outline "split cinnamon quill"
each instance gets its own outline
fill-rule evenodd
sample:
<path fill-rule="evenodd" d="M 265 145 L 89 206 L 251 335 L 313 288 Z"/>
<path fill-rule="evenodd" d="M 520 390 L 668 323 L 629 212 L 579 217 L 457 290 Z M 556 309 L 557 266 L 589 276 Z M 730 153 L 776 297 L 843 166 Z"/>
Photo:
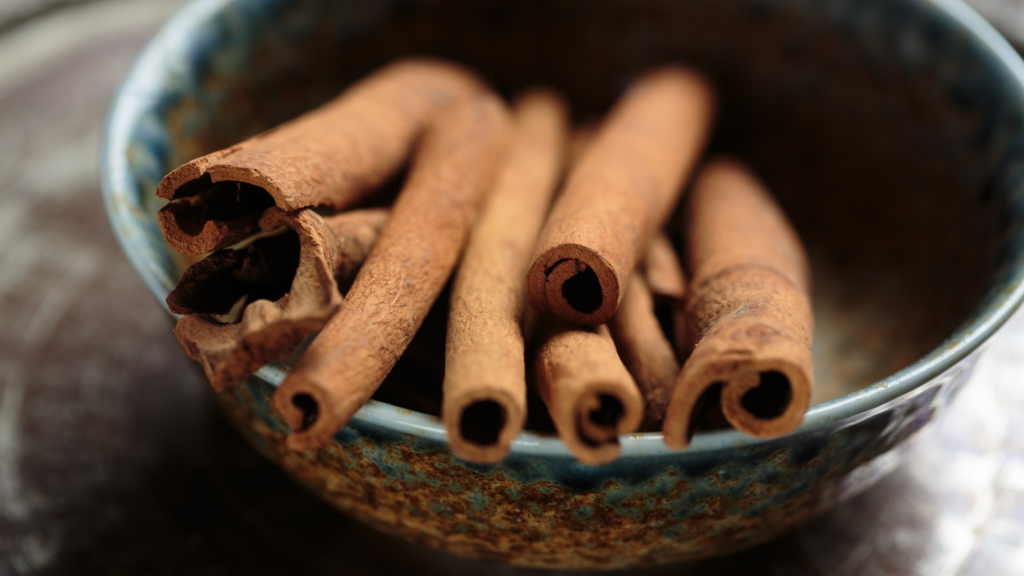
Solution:
<path fill-rule="evenodd" d="M 464 460 L 479 463 L 498 462 L 510 452 L 510 443 L 522 429 L 526 418 L 526 381 L 523 331 L 520 324 L 525 302 L 525 292 L 522 281 L 562 169 L 568 131 L 566 106 L 558 95 L 544 90 L 533 90 L 516 101 L 512 134 L 491 194 L 468 243 L 453 284 L 447 337 L 442 416 L 451 449 Z"/>
<path fill-rule="evenodd" d="M 175 334 L 191 358 L 200 362 L 210 382 L 217 391 L 242 380 L 264 364 L 287 357 L 309 333 L 319 330 L 343 303 L 339 285 L 346 286 L 368 254 L 388 216 L 387 209 L 379 208 L 359 210 L 323 218 L 308 208 L 289 214 L 273 206 L 258 220 L 262 233 L 238 246 L 217 252 L 190 267 L 166 299 L 171 312 L 185 315 L 176 323 Z"/>
<path fill-rule="evenodd" d="M 490 93 L 479 93 L 450 107 L 435 118 L 413 160 L 408 179 L 393 205 L 389 221 L 347 295 L 345 304 L 315 339 L 273 397 L 275 406 L 293 428 L 286 445 L 293 450 L 303 450 L 325 444 L 373 394 L 410 342 L 451 273 L 466 242 L 474 220 L 488 192 L 504 146 L 509 116 L 504 104 Z"/>
<path fill-rule="evenodd" d="M 635 382 L 620 359 L 607 327 L 574 327 L 554 317 L 549 316 L 540 320 L 539 336 L 540 344 L 533 362 L 537 385 L 560 437 L 575 458 L 581 463 L 593 465 L 608 463 L 618 458 L 621 450 L 616 436 L 636 431 L 644 418 L 644 401 Z"/>
<path fill-rule="evenodd" d="M 809 267 L 802 243 L 783 212 L 761 183 L 739 161 L 718 158 L 703 169 L 690 194 L 686 222 L 686 261 L 691 277 L 685 316 L 692 352 L 682 370 L 664 421 L 665 442 L 671 447 L 686 447 L 693 432 L 694 411 L 706 390 L 720 388 L 721 408 L 726 419 L 738 429 L 757 438 L 783 435 L 799 426 L 808 407 L 813 379 L 811 349 L 813 322 L 809 293 Z"/>
<path fill-rule="evenodd" d="M 179 252 L 201 255 L 233 244 L 255 232 L 261 213 L 273 204 L 287 211 L 324 204 L 340 211 L 368 196 L 401 167 L 432 118 L 454 101 L 485 89 L 476 76 L 456 65 L 429 58 L 408 58 L 391 64 L 359 82 L 332 101 L 293 120 L 236 145 L 188 162 L 165 176 L 157 188 L 157 196 L 172 201 L 158 212 L 158 220 L 166 240 Z"/>
<path fill-rule="evenodd" d="M 671 65 L 652 72 L 639 79 L 615 106 L 572 171 L 541 234 L 536 254 L 527 276 L 527 292 L 531 307 L 538 311 L 549 310 L 571 324 L 593 326 L 607 322 L 618 307 L 628 281 L 649 242 L 652 233 L 662 227 L 682 189 L 683 182 L 700 153 L 709 131 L 713 112 L 713 94 L 708 82 L 692 70 Z"/>

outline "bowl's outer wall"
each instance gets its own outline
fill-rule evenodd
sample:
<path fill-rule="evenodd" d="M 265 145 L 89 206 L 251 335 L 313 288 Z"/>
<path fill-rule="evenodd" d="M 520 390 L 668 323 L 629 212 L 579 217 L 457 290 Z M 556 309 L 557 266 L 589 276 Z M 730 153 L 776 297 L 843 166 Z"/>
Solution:
<path fill-rule="evenodd" d="M 537 567 L 560 568 L 609 568 L 649 565 L 730 552 L 762 541 L 867 487 L 897 464 L 901 443 L 929 422 L 967 380 L 977 357 L 977 351 L 954 368 L 888 408 L 862 419 L 768 442 L 696 453 L 623 458 L 609 465 L 593 467 L 580 464 L 567 455 L 558 457 L 514 454 L 498 465 L 473 465 L 455 458 L 442 440 L 394 430 L 385 426 L 356 421 L 343 429 L 327 447 L 298 454 L 284 447 L 288 428 L 271 405 L 274 388 L 255 378 L 218 396 L 235 426 L 265 455 L 340 510 L 395 535 L 463 555 Z"/>
<path fill-rule="evenodd" d="M 592 468 L 576 464 L 555 441 L 539 441 L 540 450 L 519 441 L 511 457 L 499 466 L 479 467 L 456 460 L 446 448 L 438 425 L 410 435 L 387 423 L 431 419 L 379 404 L 367 408 L 324 449 L 295 455 L 283 449 L 284 426 L 271 407 L 269 379 L 254 378 L 219 397 L 233 421 L 260 450 L 339 508 L 386 530 L 459 553 L 527 565 L 574 567 L 650 564 L 723 552 L 756 543 L 869 484 L 895 462 L 898 444 L 927 423 L 965 381 L 984 341 L 1019 303 L 1024 249 L 1024 120 L 1019 59 L 1011 61 L 969 11 L 954 2 L 828 0 L 557 1 L 403 0 L 386 1 L 282 0 L 211 0 L 194 3 L 168 26 L 137 63 L 116 101 L 107 130 L 102 171 L 106 204 L 122 247 L 152 292 L 161 300 L 174 285 L 175 264 L 156 227 L 154 187 L 166 172 L 185 160 L 244 138 L 326 100 L 348 82 L 396 56 L 425 50 L 462 60 L 483 70 L 506 94 L 534 81 L 551 82 L 567 93 L 583 116 L 603 111 L 635 72 L 663 60 L 684 59 L 709 70 L 723 89 L 723 109 L 759 106 L 745 90 L 762 89 L 780 101 L 813 101 L 831 86 L 831 76 L 791 74 L 823 51 L 855 72 L 843 87 L 883 93 L 904 90 L 948 122 L 924 114 L 912 128 L 922 131 L 912 154 L 951 169 L 959 197 L 940 196 L 930 203 L 953 202 L 981 235 L 966 266 L 943 277 L 931 269 L 925 280 L 965 287 L 958 297 L 981 305 L 949 315 L 960 324 L 953 336 L 912 366 L 859 392 L 813 408 L 800 432 L 775 441 L 753 442 L 733 432 L 697 437 L 694 450 L 671 452 L 641 436 L 623 439 L 624 457 L 611 465 Z M 718 146 L 758 153 L 741 128 L 724 125 Z M 875 123 L 885 123 L 884 107 L 867 111 Z M 927 200 L 918 207 L 926 214 L 935 210 Z M 497 39 L 495 30 L 515 30 Z"/>

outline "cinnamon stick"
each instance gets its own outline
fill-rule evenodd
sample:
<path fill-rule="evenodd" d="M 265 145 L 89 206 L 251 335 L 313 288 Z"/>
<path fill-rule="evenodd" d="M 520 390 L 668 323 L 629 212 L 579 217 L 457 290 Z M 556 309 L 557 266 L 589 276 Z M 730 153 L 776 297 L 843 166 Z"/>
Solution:
<path fill-rule="evenodd" d="M 385 67 L 357 83 L 330 102 L 295 119 L 231 147 L 188 162 L 165 176 L 157 188 L 157 196 L 172 201 L 157 213 L 163 235 L 175 250 L 190 254 L 202 254 L 231 245 L 254 233 L 263 210 L 274 205 L 289 211 L 311 206 L 329 206 L 336 210 L 347 208 L 371 193 L 402 166 L 430 120 L 453 101 L 484 89 L 483 84 L 471 73 L 456 65 L 430 58 L 406 58 Z"/>
<path fill-rule="evenodd" d="M 620 357 L 642 392 L 646 407 L 646 423 L 651 424 L 662 420 L 680 370 L 672 345 L 664 333 L 655 314 L 655 302 L 648 284 L 642 274 L 633 274 L 619 309 L 608 325 Z"/>
<path fill-rule="evenodd" d="M 498 462 L 510 452 L 510 443 L 522 429 L 526 418 L 526 399 L 524 340 L 521 322 L 526 293 L 521 280 L 530 262 L 533 248 L 561 173 L 568 132 L 566 107 L 560 96 L 548 90 L 532 90 L 516 100 L 512 135 L 492 192 L 469 241 L 454 280 L 448 326 L 442 416 L 451 449 L 464 460 L 479 463 Z"/>
<path fill-rule="evenodd" d="M 414 158 L 407 181 L 392 207 L 391 218 L 348 293 L 344 308 L 327 323 L 273 397 L 276 407 L 293 429 L 286 445 L 293 450 L 303 450 L 325 444 L 373 394 L 409 343 L 452 272 L 469 235 L 471 225 L 484 200 L 504 146 L 509 116 L 502 102 L 490 93 L 477 94 L 448 108 L 435 118 Z"/>
<path fill-rule="evenodd" d="M 538 387 L 560 437 L 577 460 L 585 464 L 597 465 L 614 461 L 622 451 L 616 436 L 637 431 L 644 417 L 644 401 L 636 384 L 618 356 L 607 326 L 589 327 L 575 327 L 549 315 L 540 321 L 538 332 L 540 344 L 533 363 Z"/>
<path fill-rule="evenodd" d="M 721 408 L 726 419 L 739 430 L 756 437 L 776 437 L 795 429 L 802 421 L 809 403 L 813 379 L 811 348 L 813 321 L 809 293 L 809 267 L 800 239 L 770 193 L 741 163 L 730 159 L 718 159 L 709 163 L 701 172 L 689 198 L 685 230 L 687 267 L 692 275 L 685 316 L 692 352 L 681 372 L 664 421 L 665 443 L 672 447 L 686 447 L 692 434 L 694 408 L 706 390 L 720 386 Z"/>
<path fill-rule="evenodd" d="M 168 307 L 177 314 L 184 314 L 175 327 L 176 336 L 189 355 L 201 363 L 209 381 L 217 391 L 242 380 L 264 364 L 287 357 L 310 333 L 320 329 L 343 303 L 338 284 L 346 285 L 367 256 L 388 216 L 387 209 L 379 208 L 359 210 L 323 218 L 307 208 L 290 214 L 274 207 L 267 210 L 258 223 L 264 234 L 243 246 L 217 252 L 187 269 L 167 299 Z"/>
<path fill-rule="evenodd" d="M 607 322 L 618 307 L 628 281 L 649 242 L 652 233 L 662 227 L 678 197 L 686 177 L 702 149 L 710 127 L 713 104 L 712 90 L 707 81 L 689 69 L 672 66 L 653 71 L 638 80 L 616 105 L 572 171 L 541 234 L 536 254 L 527 276 L 527 290 L 530 306 L 539 311 L 549 310 L 571 324 L 593 326 Z"/>

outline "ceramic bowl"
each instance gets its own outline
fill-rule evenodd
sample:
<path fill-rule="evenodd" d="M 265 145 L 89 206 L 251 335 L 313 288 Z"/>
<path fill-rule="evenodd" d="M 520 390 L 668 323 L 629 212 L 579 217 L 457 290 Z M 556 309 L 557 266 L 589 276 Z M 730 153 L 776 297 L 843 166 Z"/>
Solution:
<path fill-rule="evenodd" d="M 434 416 L 372 400 L 323 449 L 293 454 L 282 446 L 288 429 L 269 403 L 287 367 L 266 366 L 244 383 L 217 396 L 232 421 L 261 452 L 338 509 L 390 533 L 465 555 L 531 566 L 580 568 L 646 565 L 722 553 L 758 543 L 868 486 L 898 462 L 902 445 L 940 412 L 964 384 L 986 342 L 1020 302 L 1024 291 L 1024 65 L 1004 40 L 959 0 L 516 0 L 199 0 L 189 5 L 166 26 L 141 55 L 113 103 L 102 153 L 103 190 L 112 225 L 131 263 L 161 304 L 179 270 L 157 227 L 155 187 L 165 172 L 194 157 L 233 143 L 323 102 L 354 80 L 401 54 L 432 53 L 474 66 L 505 94 L 542 81 L 566 93 L 579 120 L 595 116 L 643 69 L 667 61 L 683 61 L 704 69 L 718 85 L 721 106 L 712 148 L 744 157 L 778 195 L 809 247 L 814 271 L 816 392 L 804 426 L 786 437 L 760 442 L 733 431 L 700 433 L 687 451 L 669 451 L 655 432 L 622 437 L 622 459 L 599 468 L 577 464 L 555 436 L 527 432 L 516 439 L 511 456 L 500 465 L 478 466 L 459 461 L 446 447 L 444 429 Z"/>

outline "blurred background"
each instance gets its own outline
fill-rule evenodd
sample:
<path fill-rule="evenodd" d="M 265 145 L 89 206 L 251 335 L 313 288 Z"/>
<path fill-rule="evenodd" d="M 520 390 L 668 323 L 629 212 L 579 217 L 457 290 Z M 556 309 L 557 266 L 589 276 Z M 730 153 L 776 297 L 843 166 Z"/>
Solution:
<path fill-rule="evenodd" d="M 306 493 L 244 443 L 220 417 L 200 373 L 182 353 L 171 332 L 172 323 L 131 270 L 108 228 L 98 188 L 97 158 L 102 121 L 117 85 L 149 37 L 184 3 L 180 0 L 0 0 L 0 574 L 451 574 L 518 574 L 530 571 L 463 559 L 397 540 L 348 519 Z M 648 570 L 648 574 L 1004 575 L 1024 572 L 1024 316 L 1019 312 L 996 338 L 952 410 L 909 445 L 906 460 L 870 490 L 775 541 L 733 556 Z M 969 0 L 1019 49 L 1024 47 L 1024 0 Z"/>

